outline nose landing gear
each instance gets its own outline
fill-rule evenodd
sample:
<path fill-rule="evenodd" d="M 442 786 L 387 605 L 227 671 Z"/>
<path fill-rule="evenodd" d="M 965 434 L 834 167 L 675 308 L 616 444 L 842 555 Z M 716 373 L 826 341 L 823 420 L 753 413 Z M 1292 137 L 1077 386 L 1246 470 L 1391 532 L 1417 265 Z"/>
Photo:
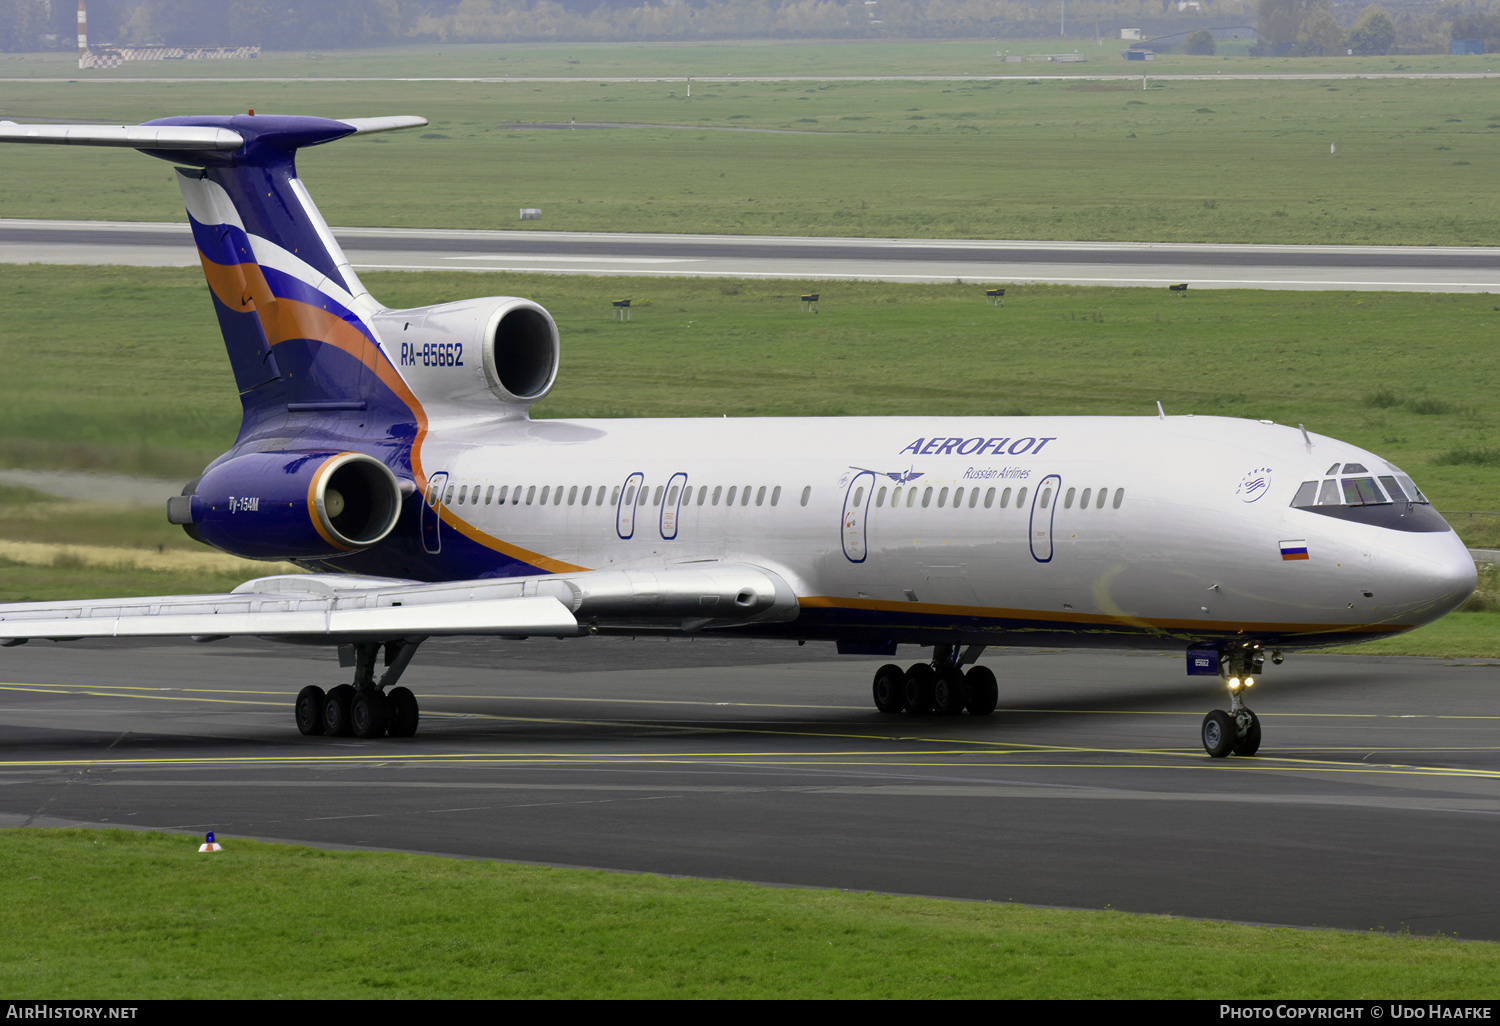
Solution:
<path fill-rule="evenodd" d="M 992 671 L 985 667 L 975 665 L 964 671 L 962 667 L 974 661 L 983 650 L 983 646 L 970 646 L 960 651 L 957 645 L 935 645 L 933 662 L 914 664 L 904 671 L 895 664 L 883 665 L 875 674 L 872 691 L 876 707 L 881 713 L 896 714 L 904 712 L 915 715 L 935 712 L 942 715 L 957 715 L 966 710 L 972 715 L 985 716 L 992 714 L 998 702 L 998 684 Z"/>
<path fill-rule="evenodd" d="M 1237 647 L 1224 649 L 1220 658 L 1220 675 L 1230 693 L 1229 711 L 1215 710 L 1207 714 L 1202 722 L 1201 739 L 1206 752 L 1213 758 L 1224 758 L 1230 755 L 1253 756 L 1258 751 L 1261 741 L 1261 725 L 1257 715 L 1244 704 L 1244 692 L 1253 685 L 1262 668 L 1266 654 L 1259 642 L 1250 642 Z M 1274 664 L 1283 662 L 1280 651 L 1272 651 L 1271 657 Z"/>

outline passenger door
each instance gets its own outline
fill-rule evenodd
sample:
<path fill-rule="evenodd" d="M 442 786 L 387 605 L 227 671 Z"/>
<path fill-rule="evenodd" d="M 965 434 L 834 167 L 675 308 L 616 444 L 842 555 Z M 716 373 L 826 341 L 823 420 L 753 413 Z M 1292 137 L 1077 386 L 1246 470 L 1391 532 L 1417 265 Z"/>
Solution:
<path fill-rule="evenodd" d="M 1030 549 L 1034 559 L 1042 563 L 1050 562 L 1053 557 L 1053 526 L 1056 508 L 1061 487 L 1060 475 L 1052 474 L 1045 477 L 1036 487 L 1033 492 L 1029 524 Z"/>
<path fill-rule="evenodd" d="M 629 540 L 634 536 L 636 501 L 637 492 L 643 487 L 643 475 L 640 471 L 629 475 L 622 486 L 619 501 L 617 505 L 617 536 L 623 540 Z"/>
<path fill-rule="evenodd" d="M 875 480 L 873 472 L 864 471 L 855 475 L 847 489 L 841 517 L 842 545 L 847 559 L 854 563 L 863 563 L 867 556 L 867 518 L 866 511 Z"/>

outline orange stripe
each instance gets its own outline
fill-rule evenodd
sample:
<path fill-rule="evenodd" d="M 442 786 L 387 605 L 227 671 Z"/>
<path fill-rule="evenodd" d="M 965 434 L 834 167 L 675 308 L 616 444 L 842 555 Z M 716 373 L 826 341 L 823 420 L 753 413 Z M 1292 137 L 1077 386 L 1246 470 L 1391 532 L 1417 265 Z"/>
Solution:
<path fill-rule="evenodd" d="M 862 610 L 892 612 L 915 612 L 927 615 L 965 616 L 988 619 L 1038 620 L 1104 627 L 1141 626 L 1167 631 L 1219 631 L 1232 630 L 1236 632 L 1313 633 L 1398 632 L 1412 629 L 1412 625 L 1372 624 L 1299 624 L 1253 623 L 1231 627 L 1221 622 L 1193 620 L 1173 620 L 1112 617 L 1098 614 L 907 602 L 824 596 L 798 597 L 799 606 L 811 608 Z"/>
<path fill-rule="evenodd" d="M 317 514 L 315 499 L 318 485 L 333 460 L 344 454 L 340 453 L 328 458 L 322 463 L 313 476 L 310 482 L 307 500 L 309 515 L 313 525 L 318 534 L 330 545 L 343 551 L 352 551 L 349 547 L 342 544 L 332 537 L 324 528 Z"/>

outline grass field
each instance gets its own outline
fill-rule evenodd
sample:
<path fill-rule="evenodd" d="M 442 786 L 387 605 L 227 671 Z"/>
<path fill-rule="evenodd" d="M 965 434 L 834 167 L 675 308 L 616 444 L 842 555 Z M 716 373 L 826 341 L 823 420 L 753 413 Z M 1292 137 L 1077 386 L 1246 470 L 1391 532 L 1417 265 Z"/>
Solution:
<path fill-rule="evenodd" d="M 310 149 L 299 157 L 303 177 L 332 225 L 515 228 L 518 207 L 542 207 L 542 229 L 822 235 L 1250 242 L 1492 245 L 1500 236 L 1500 179 L 1486 173 L 1500 149 L 1500 80 L 1215 81 L 1081 82 L 1039 77 L 1005 82 L 696 82 L 690 101 L 682 82 L 115 82 L 7 82 L 0 118 L 133 123 L 176 113 L 318 113 L 342 117 L 411 112 L 430 118 L 431 127 Z M 181 220 L 180 202 L 166 165 L 131 152 L 12 146 L 0 148 L 0 217 Z M 684 126 L 556 131 L 508 130 L 512 123 L 569 121 Z"/>
<path fill-rule="evenodd" d="M 1076 912 L 571 870 L 395 854 L 335 852 L 228 839 L 225 852 L 200 856 L 193 838 L 121 831 L 11 830 L 0 832 L 0 871 L 8 883 L 0 920 L 0 987 L 9 999 L 212 998 L 754 997 L 821 998 L 1423 998 L 1492 999 L 1500 990 L 1500 945 L 1436 938 L 1267 928 L 1108 912 Z"/>
<path fill-rule="evenodd" d="M 1210 57 L 1162 53 L 1150 64 L 1125 63 L 1120 53 L 1128 43 L 1090 36 L 1071 39 L 908 41 L 720 41 L 705 43 L 632 43 L 430 44 L 362 51 L 268 51 L 255 61 L 187 61 L 131 62 L 114 69 L 79 70 L 74 53 L 0 54 L 0 79 L 61 78 L 83 82 L 129 78 L 295 77 L 313 79 L 349 76 L 403 77 L 854 76 L 889 75 L 1019 75 L 1032 76 L 1216 74 L 1322 74 L 1463 73 L 1500 71 L 1495 55 L 1457 57 L 1445 54 L 1377 57 L 1252 58 L 1231 41 L 1220 41 L 1221 55 Z M 1019 56 L 1076 52 L 1086 59 L 1082 63 L 1004 62 L 1002 53 Z"/>
<path fill-rule="evenodd" d="M 1500 317 L 1494 297 L 1397 293 L 1275 293 L 1213 289 L 1179 298 L 1158 290 L 1033 286 L 1010 290 L 1005 308 L 987 306 L 981 286 L 821 282 L 820 314 L 801 312 L 801 282 L 384 272 L 364 276 L 377 297 L 397 308 L 485 294 L 529 296 L 550 309 L 563 332 L 562 364 L 556 390 L 533 410 L 538 417 L 915 414 L 1152 414 L 1159 399 L 1168 411 L 1274 419 L 1362 445 L 1404 466 L 1442 509 L 1490 510 L 1500 489 L 1500 416 L 1493 403 L 1500 372 L 1487 354 Z M 238 403 L 202 278 L 197 270 L 0 265 L 0 291 L 12 300 L 0 354 L 10 372 L 0 382 L 0 458 L 14 465 L 123 469 L 187 479 L 229 445 L 238 424 Z M 628 325 L 610 321 L 610 300 L 633 295 L 635 317 Z M 1463 522 L 1474 544 L 1484 543 L 1496 517 Z"/>

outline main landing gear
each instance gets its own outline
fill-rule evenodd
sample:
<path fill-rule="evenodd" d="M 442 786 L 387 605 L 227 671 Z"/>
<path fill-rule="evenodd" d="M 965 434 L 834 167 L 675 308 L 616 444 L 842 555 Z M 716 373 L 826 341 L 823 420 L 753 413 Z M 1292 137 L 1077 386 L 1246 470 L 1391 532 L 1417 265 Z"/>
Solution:
<path fill-rule="evenodd" d="M 1220 675 L 1230 693 L 1229 711 L 1215 710 L 1207 714 L 1202 722 L 1201 739 L 1206 752 L 1213 758 L 1224 758 L 1230 755 L 1254 756 L 1261 745 L 1261 725 L 1257 715 L 1244 704 L 1243 693 L 1253 685 L 1262 668 L 1266 654 L 1259 643 L 1251 642 L 1234 648 L 1226 648 L 1220 655 Z M 1272 651 L 1271 656 L 1274 665 L 1283 661 L 1280 651 Z"/>
<path fill-rule="evenodd" d="M 384 643 L 359 643 L 354 645 L 355 682 L 341 685 L 326 692 L 313 684 L 303 688 L 295 701 L 295 719 L 299 732 L 304 735 L 353 736 L 364 738 L 377 738 L 387 734 L 393 737 L 412 737 L 416 732 L 419 716 L 418 702 L 412 692 L 404 687 L 393 687 L 409 663 L 422 639 Z M 375 662 L 382 646 L 385 650 L 386 671 L 377 682 L 374 678 Z"/>
<path fill-rule="evenodd" d="M 932 662 L 914 664 L 904 671 L 892 663 L 877 669 L 873 683 L 873 696 L 876 707 L 881 713 L 896 714 L 900 713 L 957 715 L 966 709 L 971 715 L 986 716 L 992 714 L 998 702 L 998 685 L 994 674 L 986 667 L 975 665 L 965 672 L 961 666 L 974 661 L 983 650 L 983 646 L 970 646 L 961 653 L 955 645 L 936 645 Z"/>

